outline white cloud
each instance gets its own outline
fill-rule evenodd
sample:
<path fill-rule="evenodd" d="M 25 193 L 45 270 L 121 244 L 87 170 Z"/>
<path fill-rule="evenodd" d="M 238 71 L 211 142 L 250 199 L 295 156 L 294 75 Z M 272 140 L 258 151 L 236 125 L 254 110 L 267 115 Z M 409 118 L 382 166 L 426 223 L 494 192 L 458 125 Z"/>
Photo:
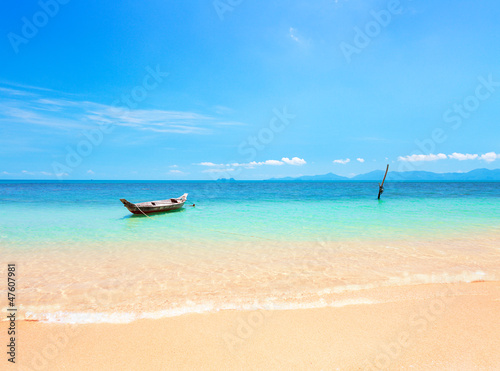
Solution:
<path fill-rule="evenodd" d="M 480 156 L 480 159 L 485 161 L 488 162 L 492 162 L 496 160 L 496 159 L 500 159 L 500 154 L 496 154 L 495 152 L 489 152 Z"/>
<path fill-rule="evenodd" d="M 423 154 L 419 155 L 415 154 L 410 156 L 400 156 L 398 157 L 398 161 L 416 162 L 425 161 L 434 161 L 438 160 L 447 159 L 446 155 L 442 153 L 436 155 L 432 154 L 426 155 Z"/>
<path fill-rule="evenodd" d="M 307 162 L 303 159 L 296 157 L 291 158 L 293 159 L 286 158 L 288 157 L 283 157 L 282 160 L 285 163 L 290 165 L 299 166 L 307 164 L 305 163 Z"/>
<path fill-rule="evenodd" d="M 93 171 L 89 169 L 87 172 L 89 174 L 95 174 L 94 171 Z"/>
<path fill-rule="evenodd" d="M 247 165 L 252 166 L 258 165 L 256 166 L 267 165 L 276 166 L 283 165 L 283 162 L 282 162 L 278 160 L 267 160 L 263 162 L 257 162 L 253 161 Z M 245 164 L 242 165 L 245 166 Z"/>
<path fill-rule="evenodd" d="M 254 167 L 259 166 L 280 166 L 286 164 L 296 166 L 307 164 L 305 160 L 297 157 L 294 157 L 291 159 L 284 157 L 280 160 L 269 160 L 258 162 L 254 161 L 247 163 L 238 163 L 218 164 L 211 162 L 203 162 L 195 164 L 196 165 L 211 167 L 225 168 L 244 167 L 248 169 L 256 168 Z"/>
<path fill-rule="evenodd" d="M 174 169 L 172 170 L 170 170 L 169 173 L 174 174 L 185 174 L 183 171 Z"/>
<path fill-rule="evenodd" d="M 455 159 L 460 161 L 469 160 L 473 160 L 478 158 L 478 155 L 476 154 L 464 154 L 455 152 L 452 154 L 447 156 L 451 159 Z"/>
<path fill-rule="evenodd" d="M 333 163 L 344 164 L 346 164 L 350 162 L 351 160 L 348 158 L 344 159 L 338 159 L 333 161 Z"/>
<path fill-rule="evenodd" d="M 357 158 L 357 161 L 361 163 L 364 163 L 366 161 L 362 158 Z"/>
<path fill-rule="evenodd" d="M 169 166 L 171 168 L 178 168 L 178 165 L 174 165 L 176 164 Z"/>

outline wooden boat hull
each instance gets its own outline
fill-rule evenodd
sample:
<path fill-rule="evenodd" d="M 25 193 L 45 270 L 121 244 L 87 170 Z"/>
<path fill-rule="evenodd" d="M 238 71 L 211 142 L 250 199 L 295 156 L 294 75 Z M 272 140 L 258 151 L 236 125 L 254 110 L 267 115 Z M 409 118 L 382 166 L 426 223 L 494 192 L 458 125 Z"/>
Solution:
<path fill-rule="evenodd" d="M 155 207 L 147 208 L 149 207 L 142 208 L 141 206 L 140 210 L 136 207 L 128 207 L 126 206 L 129 211 L 134 214 L 140 215 L 147 214 L 172 211 L 179 209 L 183 207 L 183 203 L 179 205 L 167 206 L 159 207 Z"/>
<path fill-rule="evenodd" d="M 132 213 L 138 215 L 142 215 L 146 214 L 167 212 L 177 210 L 183 207 L 188 195 L 187 193 L 180 197 L 172 199 L 155 201 L 145 202 L 135 204 L 130 202 L 125 199 L 120 199 L 124 206 Z"/>

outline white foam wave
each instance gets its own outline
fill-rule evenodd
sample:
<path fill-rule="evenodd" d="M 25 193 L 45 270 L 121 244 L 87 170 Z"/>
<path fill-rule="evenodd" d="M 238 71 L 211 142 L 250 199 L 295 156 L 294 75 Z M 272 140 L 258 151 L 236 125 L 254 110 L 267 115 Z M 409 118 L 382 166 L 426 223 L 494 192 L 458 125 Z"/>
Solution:
<path fill-rule="evenodd" d="M 240 305 L 229 304 L 217 306 L 213 304 L 204 304 L 192 306 L 188 306 L 152 312 L 139 313 L 127 312 L 105 313 L 69 312 L 59 311 L 51 313 L 37 313 L 32 310 L 25 313 L 25 319 L 49 323 L 82 324 L 108 323 L 117 324 L 124 324 L 143 319 L 158 319 L 196 313 L 211 313 L 226 310 L 251 311 L 260 310 L 284 310 L 307 309 L 330 307 L 342 307 L 350 305 L 360 305 L 375 304 L 376 302 L 369 299 L 362 298 L 328 302 L 321 300 L 311 303 L 268 303 L 264 304 Z"/>
<path fill-rule="evenodd" d="M 188 301 L 184 306 L 149 312 L 72 312 L 57 310 L 46 306 L 26 308 L 21 319 L 32 320 L 49 323 L 85 324 L 102 323 L 124 324 L 143 319 L 160 319 L 194 313 L 211 313 L 226 310 L 251 311 L 256 310 L 283 310 L 308 309 L 330 307 L 340 307 L 352 305 L 366 305 L 380 303 L 370 299 L 362 298 L 339 300 L 330 300 L 332 295 L 371 289 L 379 287 L 387 287 L 408 286 L 433 283 L 447 284 L 458 283 L 468 283 L 480 280 L 496 281 L 495 276 L 481 271 L 465 271 L 459 274 L 442 273 L 438 274 L 405 274 L 401 276 L 393 277 L 378 283 L 344 285 L 320 290 L 315 293 L 305 294 L 310 298 L 316 296 L 316 300 L 301 302 L 304 298 L 303 293 L 294 298 L 290 297 L 285 301 L 276 297 L 271 297 L 251 303 L 239 304 L 229 303 L 223 304 L 211 302 L 200 304 Z"/>

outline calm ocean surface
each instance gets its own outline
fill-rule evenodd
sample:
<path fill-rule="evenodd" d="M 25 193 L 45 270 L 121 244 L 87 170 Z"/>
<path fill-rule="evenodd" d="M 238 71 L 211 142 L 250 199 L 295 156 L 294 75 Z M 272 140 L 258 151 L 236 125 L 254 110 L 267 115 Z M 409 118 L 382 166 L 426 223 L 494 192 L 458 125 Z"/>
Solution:
<path fill-rule="evenodd" d="M 378 185 L 374 182 L 158 182 L 56 182 L 0 181 L 0 253 L 3 261 L 16 262 L 23 284 L 19 289 L 23 299 L 21 311 L 29 319 L 74 322 L 126 322 L 139 318 L 154 318 L 191 312 L 268 307 L 281 308 L 312 307 L 356 302 L 371 303 L 373 298 L 358 295 L 365 289 L 395 285 L 498 279 L 500 267 L 500 183 L 387 183 L 381 201 L 376 200 Z M 131 215 L 118 199 L 125 198 L 132 202 L 158 200 L 178 196 L 189 192 L 188 201 L 181 211 L 147 217 Z"/>
<path fill-rule="evenodd" d="M 169 239 L 180 240 L 187 238 L 212 239 L 251 239 L 257 237 L 275 240 L 309 241 L 321 238 L 329 240 L 348 239 L 353 237 L 371 239 L 386 238 L 439 237 L 500 229 L 500 183 L 387 183 L 381 202 L 376 199 L 378 188 L 376 183 L 368 182 L 350 183 L 330 182 L 282 183 L 253 182 L 218 183 L 214 182 L 47 182 L 43 183 L 2 181 L 0 185 L 0 241 L 30 248 L 34 242 L 39 245 L 77 241 L 160 241 Z M 189 192 L 187 204 L 196 203 L 195 208 L 185 206 L 182 211 L 166 214 L 153 214 L 151 218 L 131 215 L 118 199 L 125 198 L 132 202 L 148 201 L 180 196 Z"/>

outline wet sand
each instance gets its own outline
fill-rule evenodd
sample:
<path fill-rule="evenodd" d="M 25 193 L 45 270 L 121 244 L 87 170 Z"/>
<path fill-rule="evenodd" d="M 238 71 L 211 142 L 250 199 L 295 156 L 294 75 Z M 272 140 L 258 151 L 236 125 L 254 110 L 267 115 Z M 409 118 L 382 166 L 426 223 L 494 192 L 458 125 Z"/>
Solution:
<path fill-rule="evenodd" d="M 79 244 L 39 248 L 33 251 L 14 246 L 0 247 L 0 254 L 5 253 L 9 260 L 16 263 L 19 282 L 19 317 L 28 319 L 83 323 L 122 323 L 140 319 L 154 319 L 187 313 L 213 312 L 219 310 L 251 310 L 256 308 L 277 309 L 295 309 L 319 307 L 353 299 L 366 299 L 365 293 L 378 287 L 403 286 L 437 283 L 468 282 L 477 280 L 496 281 L 500 280 L 500 233 L 466 238 L 444 238 L 433 241 L 419 240 L 371 241 L 316 241 L 289 243 L 270 241 L 254 244 L 238 244 L 233 241 L 211 245 L 205 248 L 170 245 L 166 242 L 142 245 L 140 250 L 126 243 L 104 244 Z M 0 277 L 7 268 L 0 265 Z"/>
<path fill-rule="evenodd" d="M 371 289 L 359 294 L 371 299 L 374 304 L 359 304 L 311 309 L 244 311 L 227 310 L 214 313 L 190 314 L 154 320 L 140 320 L 125 324 L 83 324 L 77 325 L 23 321 L 17 323 L 19 336 L 16 341 L 16 365 L 7 364 L 4 352 L 0 361 L 0 369 L 37 370 L 156 370 L 161 369 L 208 370 L 275 369 L 348 370 L 407 369 L 444 370 L 500 369 L 500 282 L 475 282 L 452 284 L 431 284 Z M 8 324 L 3 321 L 0 325 L 0 338 L 5 344 Z"/>

